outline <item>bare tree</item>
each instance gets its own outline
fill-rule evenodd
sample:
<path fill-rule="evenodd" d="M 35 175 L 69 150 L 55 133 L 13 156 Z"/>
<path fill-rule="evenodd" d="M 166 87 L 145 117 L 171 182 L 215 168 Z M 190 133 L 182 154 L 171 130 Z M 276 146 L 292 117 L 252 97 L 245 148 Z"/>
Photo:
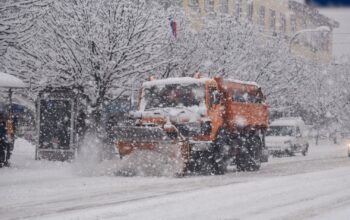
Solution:
<path fill-rule="evenodd" d="M 156 5 L 150 5 L 123 0 L 119 1 L 95 0 L 65 0 L 53 2 L 41 20 L 36 35 L 27 43 L 21 46 L 21 51 L 13 56 L 23 56 L 31 58 L 27 60 L 18 57 L 27 67 L 32 64 L 35 70 L 34 77 L 38 78 L 37 84 L 58 86 L 67 85 L 81 89 L 81 93 L 85 94 L 97 122 L 99 121 L 102 107 L 105 101 L 112 99 L 126 87 L 131 84 L 132 79 L 143 77 L 148 72 L 158 67 L 160 58 L 163 53 L 164 43 L 163 39 L 167 29 L 167 21 Z"/>
<path fill-rule="evenodd" d="M 36 23 L 39 17 L 45 12 L 45 8 L 51 3 L 51 0 L 4 0 L 0 2 L 0 56 L 5 54 L 9 46 L 18 46 L 27 42 L 35 34 L 36 28 Z"/>

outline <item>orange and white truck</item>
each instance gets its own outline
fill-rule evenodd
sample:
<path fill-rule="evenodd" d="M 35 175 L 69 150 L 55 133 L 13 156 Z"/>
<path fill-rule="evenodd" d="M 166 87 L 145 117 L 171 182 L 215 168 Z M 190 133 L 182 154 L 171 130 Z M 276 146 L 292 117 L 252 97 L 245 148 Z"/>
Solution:
<path fill-rule="evenodd" d="M 264 141 L 265 133 L 268 126 L 268 107 L 261 89 L 256 83 L 225 79 L 221 77 L 209 78 L 193 77 L 185 77 L 181 78 L 172 78 L 148 81 L 143 83 L 139 96 L 138 110 L 130 113 L 131 117 L 135 119 L 135 124 L 131 126 L 116 127 L 114 130 L 116 139 L 116 146 L 121 157 L 132 154 L 136 151 L 153 151 L 166 156 L 165 163 L 176 162 L 175 172 L 182 174 L 205 171 L 215 174 L 221 174 L 225 173 L 229 165 L 236 165 L 238 170 L 247 171 L 259 170 L 261 162 L 267 162 L 267 156 Z"/>

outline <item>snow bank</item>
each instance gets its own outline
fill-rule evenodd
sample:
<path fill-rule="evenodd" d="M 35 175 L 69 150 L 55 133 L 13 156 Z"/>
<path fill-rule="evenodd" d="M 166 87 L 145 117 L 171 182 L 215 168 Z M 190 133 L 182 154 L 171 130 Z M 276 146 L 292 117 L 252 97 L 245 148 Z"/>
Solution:
<path fill-rule="evenodd" d="M 102 158 L 106 158 L 105 155 L 109 153 L 112 154 L 112 152 L 107 152 L 107 149 L 105 149 L 103 144 L 99 138 L 92 134 L 87 134 L 84 140 L 77 157 L 72 164 L 72 169 L 74 173 L 79 175 L 86 176 L 114 175 L 115 169 L 115 162 L 116 164 L 115 158 L 108 159 L 102 160 Z"/>
<path fill-rule="evenodd" d="M 304 125 L 304 123 L 302 119 L 297 117 L 295 118 L 292 117 L 288 118 L 283 118 L 277 119 L 272 122 L 271 121 L 271 126 L 293 126 Z"/>

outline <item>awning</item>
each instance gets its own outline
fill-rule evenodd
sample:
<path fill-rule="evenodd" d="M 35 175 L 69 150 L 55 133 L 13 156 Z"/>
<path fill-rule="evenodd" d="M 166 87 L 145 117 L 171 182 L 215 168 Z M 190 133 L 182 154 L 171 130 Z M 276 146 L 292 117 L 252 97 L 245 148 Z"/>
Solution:
<path fill-rule="evenodd" d="M 16 77 L 15 76 L 0 72 L 0 88 L 25 88 L 27 87 L 25 83 L 20 79 Z"/>

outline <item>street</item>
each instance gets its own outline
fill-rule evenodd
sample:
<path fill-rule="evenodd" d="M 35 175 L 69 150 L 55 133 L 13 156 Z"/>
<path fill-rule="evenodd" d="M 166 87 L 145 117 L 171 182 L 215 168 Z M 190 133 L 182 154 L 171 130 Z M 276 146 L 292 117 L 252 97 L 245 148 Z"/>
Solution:
<path fill-rule="evenodd" d="M 30 144 L 23 140 L 18 140 L 15 149 L 12 167 L 0 170 L 0 194 L 3 198 L 0 202 L 0 213 L 1 219 L 175 219 L 326 219 L 346 219 L 350 202 L 350 175 L 348 171 L 350 164 L 347 154 L 345 144 L 335 145 L 326 142 L 318 146 L 311 146 L 309 155 L 305 157 L 298 155 L 294 157 L 270 158 L 269 163 L 263 165 L 259 172 L 244 173 L 232 171 L 222 176 L 189 176 L 181 178 L 169 177 L 123 177 L 114 175 L 114 164 L 106 164 L 98 168 L 105 171 L 100 173 L 84 171 L 81 163 L 66 163 L 42 161 L 34 161 L 34 147 Z"/>

